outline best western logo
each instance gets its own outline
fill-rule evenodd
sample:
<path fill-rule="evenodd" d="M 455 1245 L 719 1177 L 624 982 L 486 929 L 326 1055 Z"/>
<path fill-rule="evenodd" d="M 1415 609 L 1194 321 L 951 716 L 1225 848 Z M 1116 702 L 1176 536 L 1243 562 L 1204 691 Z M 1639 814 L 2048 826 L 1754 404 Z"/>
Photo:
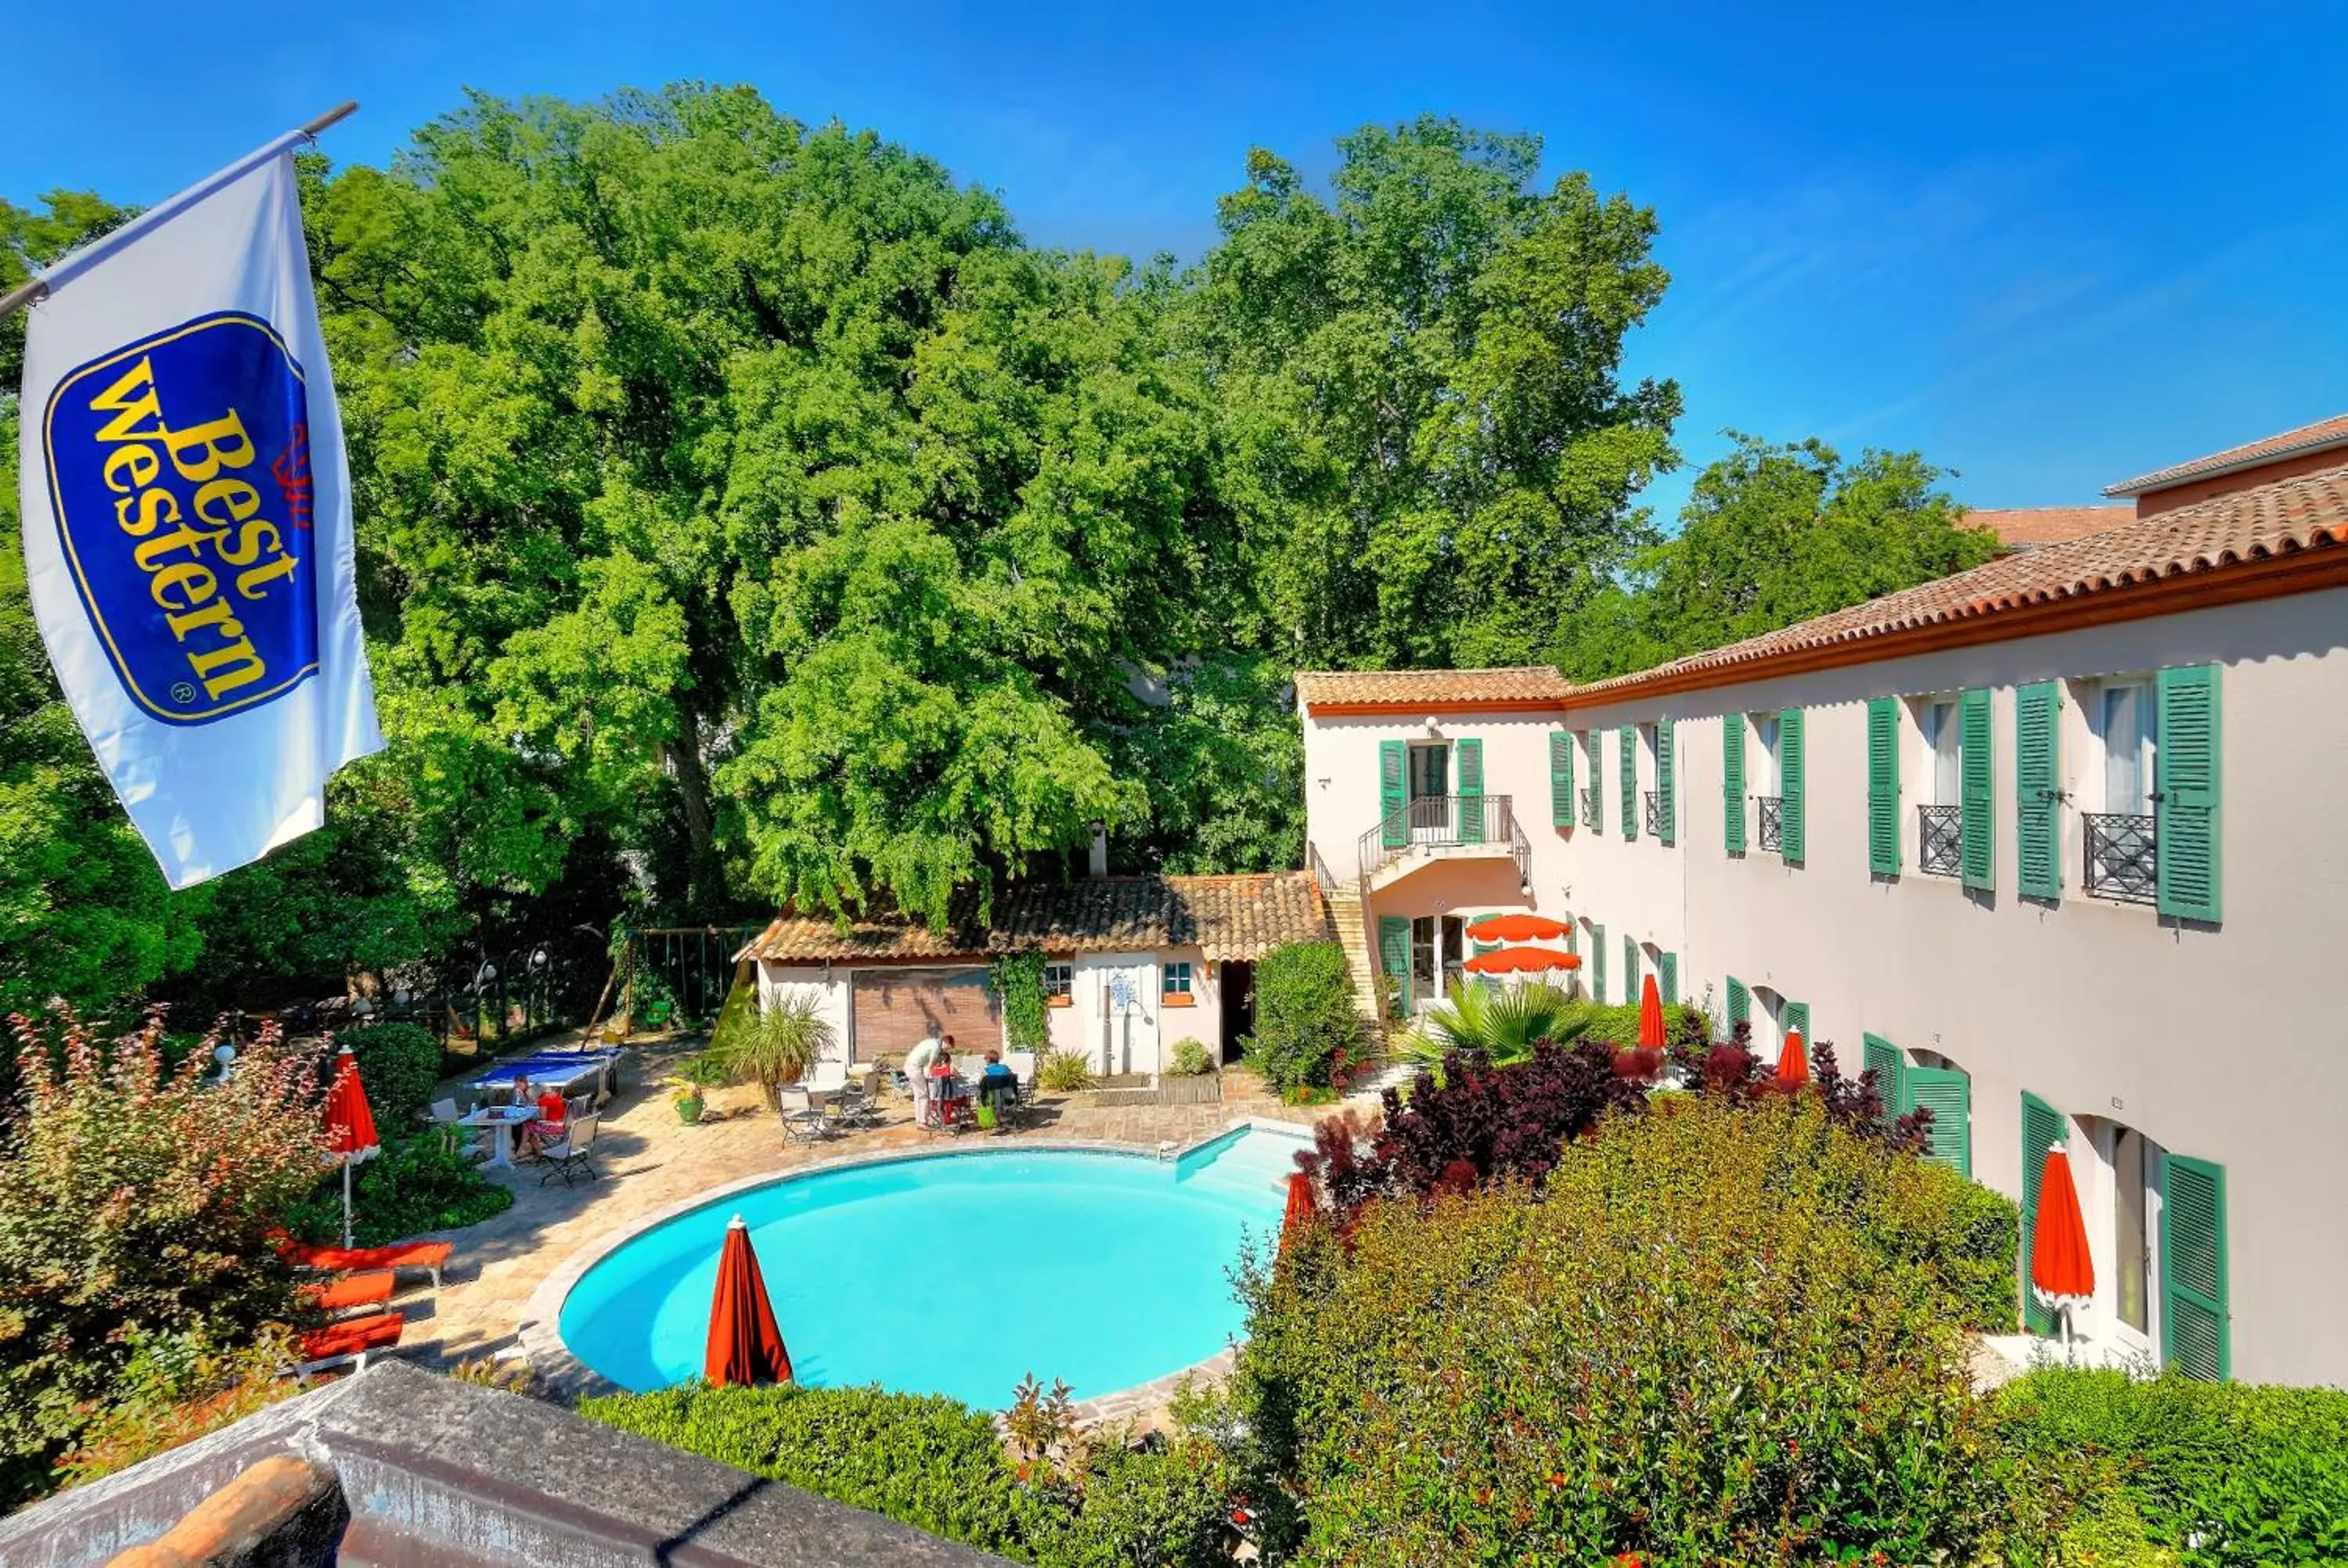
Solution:
<path fill-rule="evenodd" d="M 273 700 L 316 671 L 317 626 L 305 399 L 300 369 L 268 323 L 239 313 L 202 317 L 108 354 L 66 375 L 50 396 L 43 435 L 59 538 L 89 618 L 124 687 L 147 712 L 171 723 L 202 723 Z"/>

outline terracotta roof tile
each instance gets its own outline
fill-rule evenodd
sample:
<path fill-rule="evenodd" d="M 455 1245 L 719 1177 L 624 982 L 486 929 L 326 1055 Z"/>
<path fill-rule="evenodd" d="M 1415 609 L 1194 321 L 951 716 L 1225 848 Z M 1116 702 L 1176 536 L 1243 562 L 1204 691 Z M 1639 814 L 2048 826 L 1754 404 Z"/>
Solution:
<path fill-rule="evenodd" d="M 2025 552 L 2007 555 L 1977 569 L 1646 671 L 1575 688 L 1577 701 L 1670 680 L 1674 685 L 1726 683 L 1739 675 L 1692 682 L 1686 677 L 1714 671 L 1729 671 L 1775 657 L 1867 640 L 1931 625 L 1991 616 L 2044 603 L 2099 594 L 2157 579 L 2227 570 L 2231 566 L 2348 544 L 2348 465 L 2239 491 Z"/>
<path fill-rule="evenodd" d="M 1399 711 L 1470 706 L 1524 707 L 1561 704 L 1570 689 L 1555 669 L 1545 664 L 1487 669 L 1334 671 L 1300 671 L 1295 678 L 1299 698 L 1310 711 L 1332 707 L 1391 708 Z"/>
<path fill-rule="evenodd" d="M 1000 952 L 1032 950 L 1060 952 L 1139 951 L 1197 945 L 1210 960 L 1251 959 L 1283 943 L 1327 938 L 1330 920 L 1316 881 L 1309 871 L 1210 876 L 1126 876 L 1017 886 L 998 894 L 990 923 L 978 922 L 975 890 L 956 896 L 950 929 L 935 932 L 907 917 L 881 914 L 854 921 L 844 933 L 830 917 L 787 913 L 777 917 L 740 955 L 778 962 L 853 962 L 860 959 L 983 957 Z"/>
<path fill-rule="evenodd" d="M 2169 466 L 2106 487 L 2106 495 L 2132 496 L 2165 488 L 2188 480 L 2268 462 L 2306 452 L 2348 445 L 2348 413 L 2281 434 Z"/>
<path fill-rule="evenodd" d="M 2124 504 L 1969 510 L 1962 520 L 1966 528 L 1989 528 L 2008 548 L 2026 548 L 2063 542 L 2132 521 L 2136 514 L 2133 505 Z"/>

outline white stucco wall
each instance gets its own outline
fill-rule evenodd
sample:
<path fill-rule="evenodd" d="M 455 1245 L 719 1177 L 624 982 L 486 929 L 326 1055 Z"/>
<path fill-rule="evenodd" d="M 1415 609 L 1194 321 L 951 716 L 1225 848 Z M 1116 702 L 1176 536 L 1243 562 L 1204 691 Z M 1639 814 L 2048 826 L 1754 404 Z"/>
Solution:
<path fill-rule="evenodd" d="M 1048 1009 L 1049 1037 L 1053 1050 L 1084 1056 L 1097 1072 L 1156 1073 L 1168 1070 L 1174 1042 L 1195 1035 L 1217 1053 L 1221 1023 L 1220 971 L 1212 973 L 1200 948 L 1189 947 L 1159 951 L 1051 956 L 1048 961 L 1073 966 L 1068 1005 Z M 1178 960 L 1191 964 L 1193 1005 L 1168 1008 L 1162 998 L 1162 965 Z M 1111 1019 L 1107 990 L 1111 978 L 1121 972 L 1130 979 L 1138 1001 L 1122 1018 Z"/>
<path fill-rule="evenodd" d="M 852 1023 L 851 970 L 832 967 L 828 979 L 820 967 L 788 967 L 761 961 L 759 965 L 758 985 L 760 1008 L 802 1000 L 813 1001 L 824 1021 L 831 1027 L 836 1046 L 825 1053 L 824 1061 L 855 1061 Z"/>
<path fill-rule="evenodd" d="M 1509 795 L 1517 823 L 1529 840 L 1535 903 L 1554 899 L 1563 874 L 1566 831 L 1552 827 L 1546 737 L 1562 723 L 1560 713 L 1437 714 L 1436 731 L 1428 731 L 1426 717 L 1304 716 L 1303 731 L 1308 836 L 1336 878 L 1349 883 L 1358 873 L 1358 837 L 1382 823 L 1379 770 L 1380 743 L 1390 740 L 1418 742 L 1477 739 L 1482 742 L 1486 796 Z M 1524 907 L 1511 887 L 1512 904 Z M 1456 789 L 1456 754 L 1452 787 Z"/>

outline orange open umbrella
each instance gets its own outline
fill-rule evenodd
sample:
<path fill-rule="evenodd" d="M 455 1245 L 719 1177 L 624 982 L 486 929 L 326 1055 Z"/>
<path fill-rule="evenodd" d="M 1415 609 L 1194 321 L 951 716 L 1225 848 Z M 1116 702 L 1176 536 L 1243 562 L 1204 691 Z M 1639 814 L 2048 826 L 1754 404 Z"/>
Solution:
<path fill-rule="evenodd" d="M 1811 1081 L 1806 1048 L 1799 1030 L 1794 1030 L 1787 1033 L 1776 1067 L 1776 1076 L 1781 1086 L 1796 1088 Z"/>
<path fill-rule="evenodd" d="M 2051 1310 L 2063 1311 L 2066 1342 L 2069 1337 L 2071 1316 L 2092 1301 L 2095 1276 L 2083 1216 L 2064 1145 L 2057 1143 L 2051 1146 L 2042 1169 L 2030 1269 L 2033 1294 Z"/>
<path fill-rule="evenodd" d="M 1283 1249 L 1292 1235 L 1309 1223 L 1313 1208 L 1310 1177 L 1301 1170 L 1287 1176 L 1287 1196 L 1280 1243 Z"/>
<path fill-rule="evenodd" d="M 1569 927 L 1564 922 L 1531 914 L 1512 913 L 1484 917 L 1466 927 L 1469 937 L 1478 940 L 1519 942 L 1559 939 L 1568 935 Z"/>
<path fill-rule="evenodd" d="M 1581 963 L 1578 956 L 1541 948 L 1516 947 L 1472 956 L 1464 960 L 1463 969 L 1481 974 L 1493 974 L 1578 968 Z"/>
<path fill-rule="evenodd" d="M 354 1242 L 351 1166 L 374 1156 L 379 1150 L 379 1139 L 351 1049 L 345 1044 L 338 1052 L 324 1110 L 327 1150 L 343 1166 L 344 1204 L 343 1246 L 350 1248 Z"/>
<path fill-rule="evenodd" d="M 715 1386 L 792 1382 L 793 1371 L 744 1221 L 737 1214 L 729 1224 L 719 1265 L 705 1359 L 705 1377 Z"/>
<path fill-rule="evenodd" d="M 1640 1009 L 1639 1048 L 1643 1050 L 1663 1050 L 1667 1044 L 1664 1020 L 1657 981 L 1652 974 L 1644 978 Z"/>

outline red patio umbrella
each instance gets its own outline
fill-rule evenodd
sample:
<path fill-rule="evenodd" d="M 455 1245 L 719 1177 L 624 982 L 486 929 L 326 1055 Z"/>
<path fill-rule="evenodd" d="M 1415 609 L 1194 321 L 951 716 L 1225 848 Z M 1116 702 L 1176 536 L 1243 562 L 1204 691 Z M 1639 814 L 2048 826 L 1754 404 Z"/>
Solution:
<path fill-rule="evenodd" d="M 324 1111 L 327 1150 L 343 1165 L 344 1207 L 343 1245 L 347 1248 L 353 1245 L 352 1166 L 374 1156 L 379 1150 L 379 1140 L 353 1053 L 346 1044 L 338 1051 Z"/>
<path fill-rule="evenodd" d="M 1578 956 L 1539 948 L 1518 947 L 1501 948 L 1491 952 L 1471 956 L 1463 962 L 1463 968 L 1468 972 L 1492 974 L 1578 968 L 1581 961 Z"/>
<path fill-rule="evenodd" d="M 1280 1243 L 1283 1249 L 1292 1235 L 1309 1223 L 1313 1208 L 1310 1177 L 1301 1170 L 1287 1176 L 1287 1195 Z"/>
<path fill-rule="evenodd" d="M 2052 1144 L 2042 1170 L 2030 1270 L 2033 1294 L 2051 1310 L 2063 1312 L 2066 1345 L 2070 1337 L 2072 1315 L 2093 1300 L 2094 1267 L 2079 1203 L 2064 1145 Z"/>
<path fill-rule="evenodd" d="M 1558 939 L 1566 936 L 1570 928 L 1564 922 L 1531 914 L 1511 913 L 1481 917 L 1466 927 L 1469 937 L 1478 940 L 1519 942 Z"/>
<path fill-rule="evenodd" d="M 1643 1050 L 1664 1050 L 1667 1044 L 1664 1020 L 1657 981 L 1652 974 L 1644 978 L 1640 1009 L 1639 1048 Z"/>
<path fill-rule="evenodd" d="M 729 1223 L 718 1269 L 705 1359 L 705 1375 L 710 1383 L 720 1386 L 792 1382 L 793 1370 L 744 1220 L 737 1214 Z"/>
<path fill-rule="evenodd" d="M 1788 1088 L 1797 1088 L 1810 1081 L 1810 1078 L 1806 1048 L 1799 1030 L 1787 1031 L 1779 1057 L 1776 1075 L 1779 1084 Z"/>

